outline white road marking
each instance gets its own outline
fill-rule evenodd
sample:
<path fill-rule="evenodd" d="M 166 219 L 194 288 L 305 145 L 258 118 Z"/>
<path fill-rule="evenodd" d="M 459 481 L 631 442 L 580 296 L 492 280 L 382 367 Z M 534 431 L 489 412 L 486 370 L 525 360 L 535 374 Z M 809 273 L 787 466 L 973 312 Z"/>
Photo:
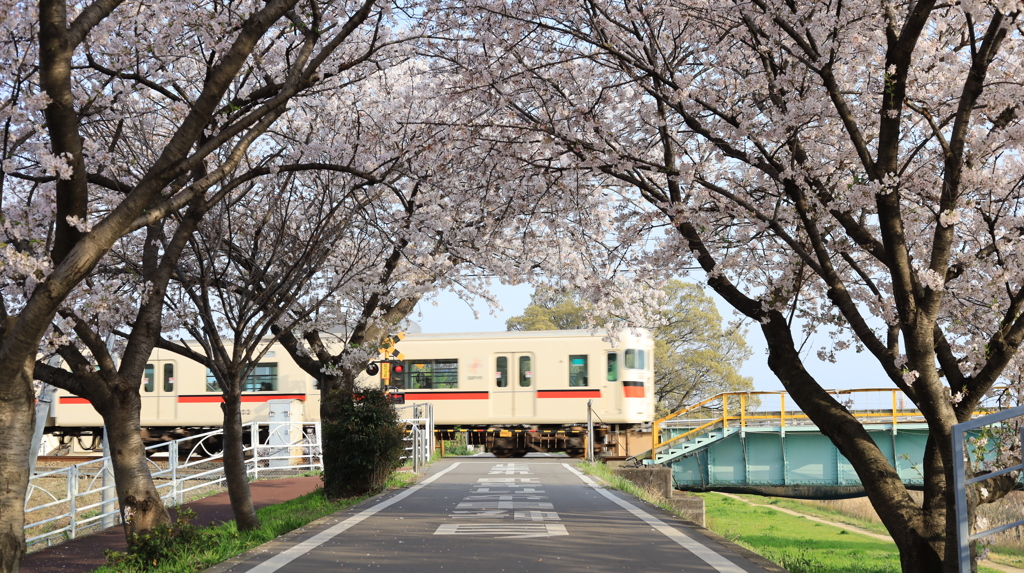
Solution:
<path fill-rule="evenodd" d="M 467 509 L 553 509 L 553 504 L 549 502 L 533 502 L 511 501 L 465 501 L 459 503 L 456 509 L 462 510 Z"/>
<path fill-rule="evenodd" d="M 317 534 L 312 537 L 284 550 L 265 561 L 249 569 L 249 573 L 272 573 L 291 562 L 384 509 L 404 499 L 461 465 L 458 461 L 446 469 L 403 491 L 394 496 L 375 505 Z"/>
<path fill-rule="evenodd" d="M 646 523 L 650 526 L 704 561 L 721 573 L 744 573 L 742 569 L 718 553 L 682 532 L 668 525 L 659 519 L 632 504 L 613 495 L 598 484 L 588 476 L 568 464 L 561 464 L 577 476 L 585 483 L 599 493 Z"/>
<path fill-rule="evenodd" d="M 435 531 L 433 535 L 493 535 L 502 538 L 533 538 L 569 535 L 563 524 L 477 524 L 453 523 L 451 524 L 443 524 Z"/>

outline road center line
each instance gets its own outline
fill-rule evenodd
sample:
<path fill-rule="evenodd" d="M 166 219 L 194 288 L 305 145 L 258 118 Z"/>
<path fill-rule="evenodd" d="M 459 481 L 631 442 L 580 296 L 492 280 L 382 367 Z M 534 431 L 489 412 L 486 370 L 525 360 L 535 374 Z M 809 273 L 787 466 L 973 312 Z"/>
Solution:
<path fill-rule="evenodd" d="M 668 525 L 659 519 L 634 505 L 613 495 L 588 476 L 584 474 L 569 464 L 563 463 L 564 467 L 576 475 L 586 484 L 614 503 L 626 510 L 707 563 L 721 573 L 744 573 L 742 569 L 715 551 L 687 535 L 683 532 Z"/>
<path fill-rule="evenodd" d="M 371 507 L 281 552 L 248 570 L 251 573 L 272 573 L 299 557 L 318 547 L 324 543 L 384 509 L 404 499 L 458 467 L 461 463 L 457 462 L 444 470 L 394 496 Z"/>

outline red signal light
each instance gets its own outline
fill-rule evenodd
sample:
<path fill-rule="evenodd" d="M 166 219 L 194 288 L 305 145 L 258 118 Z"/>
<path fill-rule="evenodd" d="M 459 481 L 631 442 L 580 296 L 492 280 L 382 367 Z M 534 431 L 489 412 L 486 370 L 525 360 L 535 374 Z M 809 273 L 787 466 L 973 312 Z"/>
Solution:
<path fill-rule="evenodd" d="M 393 363 L 392 365 L 392 369 L 393 373 L 398 374 L 399 374 L 403 373 L 404 369 L 404 365 L 400 363 Z"/>

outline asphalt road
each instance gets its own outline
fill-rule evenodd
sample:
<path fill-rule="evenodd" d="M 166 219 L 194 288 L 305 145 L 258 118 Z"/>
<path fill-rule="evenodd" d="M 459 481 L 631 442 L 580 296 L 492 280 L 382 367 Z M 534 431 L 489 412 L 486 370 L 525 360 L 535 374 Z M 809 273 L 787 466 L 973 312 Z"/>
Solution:
<path fill-rule="evenodd" d="M 468 457 L 437 461 L 417 485 L 383 495 L 215 567 L 208 573 L 309 573 L 325 571 L 369 571 L 391 573 L 418 571 L 462 573 L 497 572 L 674 572 L 715 573 L 764 572 L 765 569 L 665 512 L 618 492 L 600 487 L 573 467 L 575 459 L 551 457 L 530 457 L 515 459 Z"/>

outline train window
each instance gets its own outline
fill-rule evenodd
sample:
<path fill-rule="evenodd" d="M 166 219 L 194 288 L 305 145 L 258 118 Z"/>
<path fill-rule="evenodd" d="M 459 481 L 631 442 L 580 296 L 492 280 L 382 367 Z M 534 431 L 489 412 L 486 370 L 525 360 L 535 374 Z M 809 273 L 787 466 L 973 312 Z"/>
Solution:
<path fill-rule="evenodd" d="M 166 392 L 174 392 L 174 363 L 165 363 L 163 367 L 163 390 Z"/>
<path fill-rule="evenodd" d="M 143 380 L 143 387 L 145 392 L 153 392 L 155 388 L 155 368 L 153 364 L 146 364 Z"/>
<path fill-rule="evenodd" d="M 409 389 L 451 389 L 458 388 L 458 359 L 438 359 L 436 360 L 429 360 L 407 361 L 406 377 L 409 382 Z"/>
<path fill-rule="evenodd" d="M 503 356 L 496 358 L 496 386 L 503 388 L 508 386 L 508 358 Z"/>
<path fill-rule="evenodd" d="M 277 367 L 277 363 L 258 363 L 250 373 L 243 384 L 242 392 L 276 391 L 278 383 Z"/>
<path fill-rule="evenodd" d="M 216 392 L 220 391 L 219 384 L 215 376 L 210 368 L 206 368 L 206 392 Z"/>
<path fill-rule="evenodd" d="M 519 356 L 519 383 L 520 387 L 530 387 L 532 382 L 532 377 L 531 356 Z"/>
<path fill-rule="evenodd" d="M 588 355 L 570 355 L 569 360 L 569 387 L 588 386 Z"/>
<path fill-rule="evenodd" d="M 645 354 L 644 350 L 638 349 L 627 349 L 625 352 L 625 368 L 632 369 L 645 369 Z"/>
<path fill-rule="evenodd" d="M 618 381 L 618 352 L 607 352 L 607 381 L 614 382 Z"/>

